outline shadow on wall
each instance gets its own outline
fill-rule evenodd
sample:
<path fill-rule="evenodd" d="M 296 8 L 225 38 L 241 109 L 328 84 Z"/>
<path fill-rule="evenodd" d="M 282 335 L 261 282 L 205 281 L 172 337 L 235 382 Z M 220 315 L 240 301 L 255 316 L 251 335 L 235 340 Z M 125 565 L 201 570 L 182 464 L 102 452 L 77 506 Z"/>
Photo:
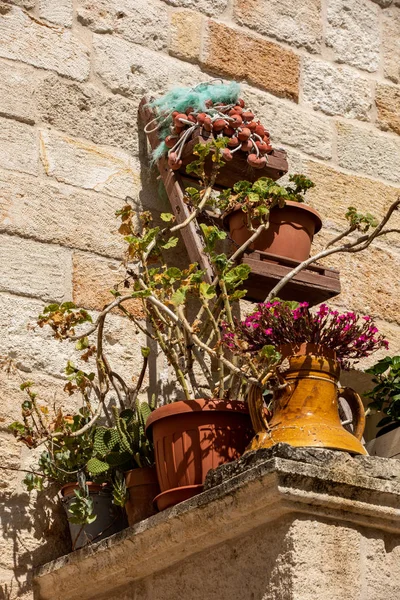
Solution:
<path fill-rule="evenodd" d="M 71 545 L 66 517 L 60 502 L 56 498 L 58 489 L 54 488 L 54 493 L 43 492 L 38 494 L 25 492 L 4 493 L 0 494 L 0 528 L 3 538 L 7 543 L 7 555 L 3 549 L 0 561 L 0 566 L 13 572 L 15 578 L 9 583 L 0 582 L 0 600 L 9 600 L 20 597 L 31 591 L 32 581 L 32 568 L 38 566 L 65 554 L 71 551 Z M 8 470 L 10 477 L 17 474 Z"/>

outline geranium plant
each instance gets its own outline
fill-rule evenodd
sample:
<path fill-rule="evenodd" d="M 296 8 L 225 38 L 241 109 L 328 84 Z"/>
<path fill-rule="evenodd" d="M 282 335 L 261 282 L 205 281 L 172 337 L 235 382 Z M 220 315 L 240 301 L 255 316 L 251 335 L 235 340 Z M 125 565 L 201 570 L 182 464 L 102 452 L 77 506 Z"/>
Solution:
<path fill-rule="evenodd" d="M 343 368 L 349 368 L 351 363 L 367 356 L 381 348 L 388 349 L 388 343 L 382 335 L 378 335 L 378 330 L 371 316 L 360 316 L 351 311 L 340 314 L 337 310 L 330 309 L 326 304 L 322 304 L 315 313 L 310 312 L 308 302 L 299 303 L 276 300 L 272 302 L 258 304 L 256 311 L 247 316 L 244 320 L 236 322 L 232 331 L 227 325 L 223 340 L 231 350 L 237 352 L 247 352 L 256 357 L 256 354 L 262 352 L 264 347 L 272 346 L 278 349 L 288 344 L 295 346 L 308 342 L 323 347 L 328 348 L 335 353 L 336 358 Z"/>

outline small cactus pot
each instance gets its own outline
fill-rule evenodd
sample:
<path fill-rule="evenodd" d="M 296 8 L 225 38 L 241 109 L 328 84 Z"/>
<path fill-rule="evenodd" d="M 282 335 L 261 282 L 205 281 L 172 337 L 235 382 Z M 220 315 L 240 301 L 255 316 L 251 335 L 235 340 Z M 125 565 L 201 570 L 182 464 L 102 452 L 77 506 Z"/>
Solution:
<path fill-rule="evenodd" d="M 96 519 L 93 523 L 85 525 L 74 524 L 68 521 L 72 544 L 72 550 L 76 550 L 90 544 L 101 540 L 114 534 L 123 529 L 127 526 L 126 517 L 123 510 L 112 503 L 112 494 L 111 489 L 102 484 L 87 482 L 89 493 L 93 500 L 94 508 Z M 74 490 L 78 489 L 78 484 L 70 483 L 61 488 L 62 503 L 68 519 L 69 514 L 68 509 L 70 504 L 75 497 Z"/>

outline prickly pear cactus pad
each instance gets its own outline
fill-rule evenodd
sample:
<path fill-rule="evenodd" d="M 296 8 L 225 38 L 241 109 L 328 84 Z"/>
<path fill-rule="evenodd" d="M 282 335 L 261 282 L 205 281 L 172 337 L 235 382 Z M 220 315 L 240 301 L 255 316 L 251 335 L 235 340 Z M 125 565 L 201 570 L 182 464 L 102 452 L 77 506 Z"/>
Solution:
<path fill-rule="evenodd" d="M 169 167 L 177 171 L 182 165 L 181 155 L 186 143 L 199 135 L 206 139 L 227 138 L 227 144 L 223 151 L 223 160 L 229 162 L 236 152 L 245 155 L 250 166 L 261 170 L 267 163 L 267 154 L 273 150 L 270 140 L 270 134 L 240 97 L 240 86 L 235 82 L 223 83 L 220 80 L 208 83 L 202 83 L 193 88 L 179 87 L 173 89 L 149 105 L 157 114 L 154 120 L 146 126 L 146 130 L 157 128 L 159 137 L 162 141 L 153 153 L 153 162 L 167 154 Z"/>

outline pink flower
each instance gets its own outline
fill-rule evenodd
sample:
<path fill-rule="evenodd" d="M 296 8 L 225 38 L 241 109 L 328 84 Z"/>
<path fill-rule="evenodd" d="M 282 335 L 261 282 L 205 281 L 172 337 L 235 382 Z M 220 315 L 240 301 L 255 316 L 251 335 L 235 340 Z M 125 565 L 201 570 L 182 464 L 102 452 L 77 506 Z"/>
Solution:
<path fill-rule="evenodd" d="M 363 316 L 362 319 L 366 321 L 368 321 L 372 320 L 372 317 L 367 315 L 368 316 Z"/>

